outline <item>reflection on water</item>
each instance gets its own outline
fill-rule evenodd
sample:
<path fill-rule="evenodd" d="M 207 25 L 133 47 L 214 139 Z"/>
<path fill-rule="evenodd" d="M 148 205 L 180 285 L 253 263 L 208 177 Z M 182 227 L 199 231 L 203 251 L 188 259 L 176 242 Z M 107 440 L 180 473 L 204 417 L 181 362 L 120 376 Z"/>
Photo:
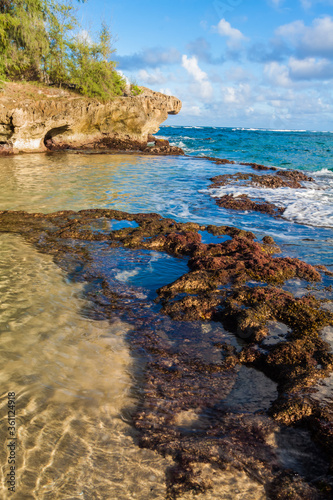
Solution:
<path fill-rule="evenodd" d="M 130 286 L 134 286 L 138 292 L 141 291 L 141 298 L 156 298 L 156 290 L 167 283 L 172 282 L 181 277 L 184 273 L 188 272 L 187 258 L 177 258 L 161 252 L 146 250 L 135 250 L 120 248 L 110 248 L 107 243 L 98 243 L 94 242 L 89 248 L 92 260 L 89 267 L 97 274 L 102 274 L 112 288 L 119 288 L 119 282 L 124 284 L 127 289 Z"/>

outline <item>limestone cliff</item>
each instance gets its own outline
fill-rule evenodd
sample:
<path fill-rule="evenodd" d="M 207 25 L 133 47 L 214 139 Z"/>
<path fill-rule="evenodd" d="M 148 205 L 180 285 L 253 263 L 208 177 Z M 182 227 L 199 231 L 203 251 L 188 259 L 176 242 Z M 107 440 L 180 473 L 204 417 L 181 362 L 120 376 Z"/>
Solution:
<path fill-rule="evenodd" d="M 104 104 L 94 99 L 87 98 L 62 90 L 17 83 L 7 83 L 0 96 L 0 147 L 3 152 L 38 152 L 63 146 L 76 148 L 85 147 L 95 147 L 102 144 L 125 145 L 133 145 L 132 149 L 138 146 L 147 144 L 148 136 L 157 132 L 161 123 L 165 121 L 169 114 L 177 114 L 181 108 L 181 101 L 175 97 L 169 96 L 140 86 L 142 93 L 136 96 L 126 96 L 116 97 L 111 101 Z"/>

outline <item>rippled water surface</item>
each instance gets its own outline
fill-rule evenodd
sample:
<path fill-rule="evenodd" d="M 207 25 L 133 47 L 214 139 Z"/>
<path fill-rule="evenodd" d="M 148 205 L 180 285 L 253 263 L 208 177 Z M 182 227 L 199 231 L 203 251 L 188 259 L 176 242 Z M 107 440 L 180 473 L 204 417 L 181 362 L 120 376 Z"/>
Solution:
<path fill-rule="evenodd" d="M 84 297 L 84 285 L 70 282 L 65 273 L 54 264 L 51 257 L 40 254 L 19 236 L 0 234 L 0 353 L 2 365 L 0 376 L 2 392 L 0 411 L 2 445 L 0 449 L 1 465 L 6 462 L 7 392 L 14 391 L 17 395 L 17 434 L 19 445 L 17 452 L 17 493 L 10 497 L 19 500 L 27 498 L 46 499 L 165 499 L 165 475 L 173 460 L 139 448 L 136 434 L 131 425 L 131 412 L 138 401 L 144 369 L 143 360 L 132 352 L 128 343 L 128 336 L 135 326 L 115 316 L 112 322 L 95 320 L 84 314 L 89 305 Z M 134 155 L 116 155 L 34 154 L 0 159 L 0 210 L 23 210 L 48 213 L 58 210 L 108 207 L 131 212 L 154 212 L 183 221 L 191 220 L 206 224 L 228 224 L 252 230 L 260 237 L 269 233 L 279 243 L 285 255 L 296 256 L 314 264 L 324 264 L 332 268 L 332 251 L 333 233 L 328 224 L 314 223 L 306 218 L 273 219 L 263 214 L 236 213 L 219 208 L 206 190 L 211 177 L 240 167 L 216 165 L 204 159 L 173 157 L 142 157 Z M 175 259 L 153 252 L 141 252 L 138 259 L 118 251 L 105 255 L 102 244 L 96 247 L 95 265 L 109 267 L 108 279 L 119 286 L 137 289 L 139 299 L 154 299 L 154 289 L 177 278 L 186 270 L 186 260 Z M 242 368 L 231 392 L 220 404 L 253 411 L 267 408 L 276 394 L 276 385 L 261 374 Z M 266 498 L 263 487 L 240 471 L 221 472 L 207 465 L 213 480 L 213 489 L 194 498 L 241 500 Z M 272 443 L 280 442 L 279 454 L 286 463 L 300 463 L 299 451 L 309 437 L 298 434 L 291 436 L 272 436 Z M 257 383 L 250 395 L 243 390 L 243 383 L 250 375 Z M 6 492 L 6 465 L 0 468 L 3 498 L 9 497 Z M 325 189 L 330 187 L 320 172 L 318 180 L 326 204 Z M 197 325 L 205 335 L 214 324 Z M 325 380 L 322 390 L 326 398 L 331 396 Z M 322 207 L 318 206 L 317 220 L 322 219 Z M 185 499 L 193 498 L 192 492 L 181 497 Z M 328 204 L 327 217 L 333 216 Z M 179 425 L 191 425 L 186 419 Z M 209 147 L 206 154 L 215 153 Z M 254 160 L 238 155 L 243 160 Z M 311 462 L 311 453 L 305 457 Z"/>

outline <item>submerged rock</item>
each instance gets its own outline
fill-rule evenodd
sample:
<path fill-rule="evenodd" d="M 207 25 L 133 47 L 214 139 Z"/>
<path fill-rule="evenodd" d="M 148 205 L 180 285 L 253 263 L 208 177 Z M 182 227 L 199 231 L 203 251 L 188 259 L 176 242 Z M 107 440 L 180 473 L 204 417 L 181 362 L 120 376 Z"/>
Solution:
<path fill-rule="evenodd" d="M 214 183 L 209 186 L 209 188 L 216 188 L 230 184 L 237 185 L 237 183 L 247 186 L 270 188 L 274 189 L 283 187 L 287 187 L 295 189 L 301 189 L 305 187 L 299 182 L 305 181 L 312 182 L 314 179 L 299 171 L 287 171 L 277 170 L 275 174 L 265 174 L 261 175 L 238 172 L 234 174 L 224 174 L 216 176 L 210 179 Z"/>
<path fill-rule="evenodd" d="M 0 231 L 19 233 L 41 251 L 53 255 L 56 262 L 73 278 L 89 282 L 88 296 L 94 305 L 92 313 L 97 317 L 112 318 L 116 311 L 133 324 L 133 332 L 129 337 L 133 350 L 146 359 L 145 374 L 140 390 L 141 400 L 132 417 L 133 425 L 139 432 L 139 444 L 172 457 L 175 463 L 167 475 L 168 499 L 177 498 L 187 491 L 202 492 L 213 485 L 208 474 L 201 474 L 202 464 L 210 464 L 222 471 L 240 470 L 265 487 L 268 498 L 332 498 L 333 418 L 329 405 L 311 396 L 319 381 L 327 378 L 333 370 L 333 357 L 330 346 L 319 336 L 322 330 L 333 323 L 333 313 L 322 307 L 323 303 L 310 294 L 299 298 L 281 288 L 285 281 L 294 278 L 320 283 L 322 271 L 298 259 L 274 256 L 279 250 L 270 236 L 255 242 L 255 234 L 233 227 L 180 223 L 156 214 L 133 214 L 104 208 L 78 211 L 63 211 L 50 214 L 0 211 Z M 179 258 L 187 258 L 189 271 L 172 283 L 167 283 L 156 291 L 158 304 L 149 303 L 130 290 L 113 288 L 93 258 L 94 245 L 102 243 L 108 250 L 123 248 L 164 252 Z M 309 430 L 321 451 L 311 448 L 311 462 L 317 452 L 321 470 L 304 467 L 304 453 L 294 470 L 287 466 L 271 436 L 293 425 Z M 201 231 L 230 237 L 220 243 L 202 243 Z M 283 335 L 267 343 L 273 324 L 283 325 Z M 121 227 L 113 221 L 132 221 Z M 244 395 L 248 391 L 252 396 L 250 405 Z M 100 220 L 103 230 L 95 230 Z M 209 330 L 207 320 L 215 321 Z"/>

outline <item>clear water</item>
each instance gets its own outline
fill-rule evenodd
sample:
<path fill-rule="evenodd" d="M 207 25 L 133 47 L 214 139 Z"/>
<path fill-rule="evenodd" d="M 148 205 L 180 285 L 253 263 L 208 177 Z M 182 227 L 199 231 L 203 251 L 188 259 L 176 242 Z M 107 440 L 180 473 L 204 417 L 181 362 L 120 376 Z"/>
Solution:
<path fill-rule="evenodd" d="M 131 410 L 137 402 L 144 367 L 141 360 L 133 356 L 126 339 L 134 326 L 115 317 L 112 323 L 93 320 L 81 313 L 89 307 L 84 297 L 82 284 L 73 284 L 48 256 L 39 254 L 19 236 L 0 234 L 0 355 L 2 363 L 0 411 L 2 439 L 0 477 L 2 486 L 1 497 L 6 498 L 6 414 L 7 391 L 16 391 L 18 398 L 18 436 L 19 440 L 17 493 L 10 498 L 59 499 L 66 498 L 103 499 L 165 499 L 165 472 L 172 461 L 153 452 L 139 448 L 130 421 Z M 154 212 L 183 221 L 193 220 L 203 224 L 227 224 L 254 231 L 259 239 L 266 234 L 273 236 L 285 255 L 298 257 L 312 264 L 325 264 L 333 270 L 332 254 L 333 232 L 330 222 L 333 212 L 331 193 L 333 178 L 332 135 L 327 133 L 250 131 L 226 129 L 180 128 L 161 128 L 160 135 L 185 148 L 191 157 L 147 157 L 120 155 L 76 155 L 72 154 L 32 155 L 0 158 L 0 210 L 23 210 L 46 213 L 58 210 L 108 207 L 131 212 Z M 254 161 L 286 168 L 299 168 L 313 172 L 319 187 L 303 189 L 299 197 L 290 193 L 265 193 L 266 197 L 280 196 L 280 203 L 288 203 L 287 219 L 276 219 L 262 214 L 238 213 L 219 208 L 207 188 L 211 176 L 249 169 L 235 165 L 219 165 L 193 156 L 204 154 L 242 161 Z M 176 278 L 186 270 L 186 260 L 173 258 L 154 252 L 143 252 L 137 257 L 117 251 L 106 253 L 102 244 L 97 244 L 94 256 L 95 265 L 108 270 L 107 279 L 120 289 L 136 291 L 138 300 L 152 300 L 156 288 Z M 199 499 L 266 499 L 263 487 L 239 471 L 219 472 L 206 465 L 207 471 L 213 476 L 213 490 L 195 497 Z M 250 399 L 245 382 L 250 372 L 242 367 L 231 393 L 220 403 L 249 411 L 267 407 L 276 394 L 276 386 L 261 374 L 251 373 L 259 388 L 252 387 Z M 301 467 L 299 454 L 307 464 L 316 461 L 307 453 L 308 436 L 295 434 L 292 441 L 289 436 L 272 436 L 271 444 L 278 447 L 281 458 L 289 466 Z M 216 324 L 185 324 L 183 334 L 178 333 L 178 342 L 211 356 L 204 339 L 217 329 Z M 202 330 L 202 346 L 192 344 L 190 329 Z M 203 231 L 202 235 L 207 243 L 220 239 Z M 331 380 L 325 382 L 325 398 L 330 397 Z M 190 425 L 190 418 L 179 415 L 180 425 Z M 324 334 L 330 342 L 332 334 L 330 329 Z M 222 332 L 228 341 L 232 340 L 227 332 Z M 185 494 L 183 500 L 192 498 L 192 494 Z"/>

